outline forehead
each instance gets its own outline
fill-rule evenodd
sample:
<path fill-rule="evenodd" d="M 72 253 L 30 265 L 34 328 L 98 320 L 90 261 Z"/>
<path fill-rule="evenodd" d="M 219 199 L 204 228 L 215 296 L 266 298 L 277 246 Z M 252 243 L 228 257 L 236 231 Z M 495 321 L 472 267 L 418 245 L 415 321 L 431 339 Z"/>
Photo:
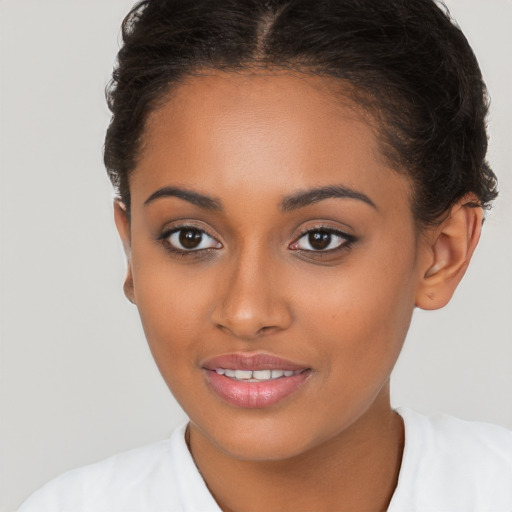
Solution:
<path fill-rule="evenodd" d="M 172 91 L 167 100 L 149 116 L 145 129 L 139 162 L 131 180 L 132 197 L 151 193 L 155 188 L 177 184 L 205 191 L 216 191 L 220 194 L 251 188 L 251 193 L 269 194 L 269 185 L 276 195 L 288 195 L 291 188 L 302 189 L 340 183 L 353 188 L 364 188 L 367 194 L 380 194 L 384 181 L 400 182 L 400 189 L 407 192 L 404 178 L 389 168 L 380 151 L 375 124 L 368 112 L 351 100 L 349 90 L 344 94 L 340 83 L 328 78 L 282 72 L 227 73 L 213 72 L 191 77 Z"/>
<path fill-rule="evenodd" d="M 215 143 L 211 148 L 220 147 L 226 129 L 233 128 L 229 136 L 242 140 L 255 135 L 251 145 L 244 145 L 244 151 L 260 142 L 269 150 L 273 149 L 272 141 L 281 142 L 286 138 L 290 143 L 300 141 L 306 150 L 323 142 L 327 145 L 333 140 L 343 143 L 343 132 L 333 134 L 329 127 L 341 120 L 352 121 L 352 130 L 357 129 L 360 142 L 368 149 L 377 149 L 377 141 L 374 135 L 373 120 L 367 111 L 350 99 L 351 85 L 344 86 L 331 78 L 280 71 L 227 73 L 216 71 L 188 77 L 181 85 L 173 89 L 160 108 L 151 113 L 145 127 L 143 149 L 156 150 L 168 135 L 192 137 L 207 140 L 215 137 Z M 292 145 L 279 148 L 283 153 Z"/>

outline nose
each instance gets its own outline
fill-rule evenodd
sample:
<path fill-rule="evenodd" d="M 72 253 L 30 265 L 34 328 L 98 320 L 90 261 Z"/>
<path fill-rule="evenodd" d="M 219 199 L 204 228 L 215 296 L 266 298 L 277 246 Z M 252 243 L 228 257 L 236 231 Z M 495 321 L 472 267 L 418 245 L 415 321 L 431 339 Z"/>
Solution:
<path fill-rule="evenodd" d="M 220 283 L 216 303 L 211 316 L 212 322 L 220 329 L 244 340 L 253 340 L 266 335 L 287 329 L 293 320 L 289 305 L 285 297 L 285 287 L 278 285 L 279 266 L 268 257 L 264 256 L 253 250 L 250 254 L 242 255 L 219 274 Z"/>

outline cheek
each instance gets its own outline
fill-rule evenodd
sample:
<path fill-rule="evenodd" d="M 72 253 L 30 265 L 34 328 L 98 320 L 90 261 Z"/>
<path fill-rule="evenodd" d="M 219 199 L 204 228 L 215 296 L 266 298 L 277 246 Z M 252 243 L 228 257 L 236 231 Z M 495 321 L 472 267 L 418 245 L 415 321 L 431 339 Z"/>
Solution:
<path fill-rule="evenodd" d="M 154 357 L 161 371 L 164 372 L 166 367 L 186 358 L 190 348 L 201 342 L 201 336 L 207 317 L 206 311 L 209 298 L 208 285 L 205 280 L 198 279 L 194 272 L 187 271 L 186 267 L 179 267 L 160 255 L 156 257 L 141 252 L 132 254 L 132 268 L 136 301 L 145 334 Z"/>
<path fill-rule="evenodd" d="M 298 294 L 301 304 L 297 304 L 297 317 L 303 329 L 307 331 L 309 338 L 322 338 L 323 342 L 318 344 L 317 350 L 324 351 L 324 357 L 337 357 L 341 360 L 336 364 L 349 365 L 354 369 L 363 365 L 378 367 L 393 365 L 400 351 L 410 323 L 414 307 L 414 277 L 413 256 L 401 257 L 392 267 L 378 263 L 387 260 L 376 258 L 361 260 L 333 270 L 331 274 L 311 276 L 302 284 L 307 293 Z"/>
<path fill-rule="evenodd" d="M 327 396 L 336 398 L 316 402 L 315 407 L 319 417 L 331 417 L 334 425 L 338 425 L 340 419 L 359 416 L 379 394 L 387 382 L 401 350 L 410 322 L 413 308 L 410 294 L 404 290 L 404 283 L 399 284 L 392 281 L 376 282 L 374 273 L 366 273 L 362 276 L 354 272 L 349 275 L 338 276 L 336 286 L 331 285 L 311 287 L 312 293 L 304 298 L 299 322 L 303 337 L 310 345 L 321 370 L 317 374 L 319 386 Z"/>

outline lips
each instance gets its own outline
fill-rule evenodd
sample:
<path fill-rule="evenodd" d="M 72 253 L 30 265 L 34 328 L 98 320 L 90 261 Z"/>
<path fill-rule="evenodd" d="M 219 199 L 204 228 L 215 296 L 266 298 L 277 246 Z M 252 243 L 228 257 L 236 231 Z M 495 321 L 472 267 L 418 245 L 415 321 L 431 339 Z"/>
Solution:
<path fill-rule="evenodd" d="M 311 373 L 311 369 L 306 366 L 268 354 L 233 353 L 219 356 L 203 362 L 202 367 L 209 387 L 223 400 L 233 406 L 245 408 L 262 408 L 271 406 L 289 397 L 300 389 Z"/>

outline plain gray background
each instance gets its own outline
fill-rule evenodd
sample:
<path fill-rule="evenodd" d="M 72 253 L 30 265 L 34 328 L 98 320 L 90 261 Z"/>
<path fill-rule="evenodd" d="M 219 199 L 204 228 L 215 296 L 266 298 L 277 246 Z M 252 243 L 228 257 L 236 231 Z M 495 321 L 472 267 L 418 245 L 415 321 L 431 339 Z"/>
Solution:
<path fill-rule="evenodd" d="M 111 214 L 112 192 L 102 165 L 101 149 L 109 117 L 102 94 L 117 52 L 120 21 L 131 5 L 132 0 L 5 0 L 0 1 L 0 72 L 1 256 L 0 512 L 12 511 L 30 492 L 63 471 L 166 437 L 185 418 L 160 378 L 145 342 L 135 308 L 126 301 L 122 293 L 124 262 Z M 478 57 L 492 97 L 490 162 L 500 178 L 500 197 L 485 224 L 482 240 L 465 280 L 449 306 L 438 312 L 417 312 L 393 379 L 393 404 L 407 405 L 427 413 L 440 410 L 465 418 L 488 421 L 512 427 L 512 178 L 511 165 L 512 73 L 510 64 L 512 1 L 502 0 L 449 0 L 448 5 L 468 37 Z"/>

